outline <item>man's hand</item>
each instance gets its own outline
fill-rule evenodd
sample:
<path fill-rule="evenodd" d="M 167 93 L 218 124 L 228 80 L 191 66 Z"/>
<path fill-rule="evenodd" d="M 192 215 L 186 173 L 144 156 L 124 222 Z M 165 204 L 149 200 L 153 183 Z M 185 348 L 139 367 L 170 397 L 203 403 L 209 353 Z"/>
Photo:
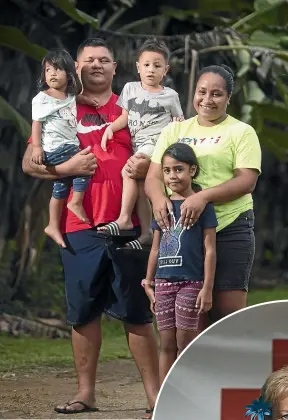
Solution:
<path fill-rule="evenodd" d="M 33 146 L 31 159 L 32 161 L 33 162 L 38 165 L 42 165 L 42 164 L 44 160 L 44 151 L 42 147 L 43 146 Z"/>
<path fill-rule="evenodd" d="M 91 151 L 91 146 L 89 146 L 82 150 L 75 155 L 71 159 L 58 166 L 61 167 L 61 172 L 63 172 L 63 176 L 89 176 L 93 175 L 97 167 L 97 161 L 95 155 Z"/>
<path fill-rule="evenodd" d="M 133 155 L 127 162 L 125 169 L 126 172 L 128 177 L 135 179 L 145 179 L 149 168 L 150 163 L 150 159 L 144 154 L 138 153 L 140 154 Z"/>

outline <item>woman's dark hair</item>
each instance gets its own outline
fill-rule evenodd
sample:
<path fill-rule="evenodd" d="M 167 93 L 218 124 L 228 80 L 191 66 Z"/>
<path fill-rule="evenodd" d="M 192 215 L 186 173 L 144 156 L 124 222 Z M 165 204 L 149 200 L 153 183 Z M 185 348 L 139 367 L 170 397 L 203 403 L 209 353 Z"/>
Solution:
<path fill-rule="evenodd" d="M 57 69 L 66 71 L 68 83 L 67 88 L 67 93 L 77 96 L 81 92 L 82 88 L 81 83 L 76 72 L 75 63 L 70 54 L 66 50 L 62 49 L 56 49 L 48 52 L 46 56 L 43 59 L 41 65 L 41 73 L 38 85 L 40 91 L 47 90 L 49 87 L 46 82 L 46 74 L 45 67 L 46 63 L 50 64 Z"/>
<path fill-rule="evenodd" d="M 198 74 L 197 78 L 197 82 L 198 82 L 201 76 L 208 73 L 213 73 L 218 75 L 222 77 L 226 83 L 226 90 L 229 97 L 232 94 L 234 86 L 234 74 L 233 70 L 229 67 L 223 64 L 221 66 L 217 65 L 213 65 L 202 68 Z"/>
<path fill-rule="evenodd" d="M 161 160 L 161 164 L 163 165 L 163 161 L 165 156 L 168 156 L 174 159 L 187 164 L 190 166 L 196 165 L 196 171 L 194 176 L 193 179 L 197 177 L 199 174 L 199 166 L 197 158 L 193 149 L 187 144 L 178 142 L 173 144 L 166 149 L 163 155 Z M 194 191 L 197 192 L 201 191 L 201 186 L 192 182 L 192 186 Z"/>

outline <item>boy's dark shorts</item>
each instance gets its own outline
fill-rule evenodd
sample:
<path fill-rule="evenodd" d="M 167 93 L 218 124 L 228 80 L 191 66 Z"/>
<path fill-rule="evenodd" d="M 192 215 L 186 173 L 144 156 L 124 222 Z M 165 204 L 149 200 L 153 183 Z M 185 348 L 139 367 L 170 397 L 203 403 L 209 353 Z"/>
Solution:
<path fill-rule="evenodd" d="M 124 322 L 137 325 L 151 323 L 153 318 L 150 309 L 149 301 L 141 284 L 141 280 L 145 278 L 149 254 L 149 250 L 138 251 L 121 249 L 116 248 L 135 238 L 117 238 L 113 239 L 97 232 L 95 228 L 66 234 L 65 239 L 67 247 L 61 250 L 66 286 L 67 316 L 67 322 L 74 326 L 87 324 L 105 312 L 109 315 Z"/>
<path fill-rule="evenodd" d="M 253 210 L 249 210 L 239 215 L 239 216 L 236 220 L 222 230 L 217 233 L 216 242 L 217 261 L 214 288 L 216 290 L 222 291 L 237 290 L 243 290 L 248 291 L 249 282 L 255 253 L 254 219 Z"/>

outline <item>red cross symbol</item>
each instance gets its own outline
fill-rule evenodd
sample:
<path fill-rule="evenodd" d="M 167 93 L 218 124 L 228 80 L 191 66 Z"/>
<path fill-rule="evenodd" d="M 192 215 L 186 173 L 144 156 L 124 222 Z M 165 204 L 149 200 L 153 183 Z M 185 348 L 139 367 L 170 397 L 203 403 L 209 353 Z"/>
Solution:
<path fill-rule="evenodd" d="M 254 400 L 259 398 L 260 394 L 260 389 L 221 389 L 221 420 L 245 420 L 245 406 L 249 404 Z M 273 371 L 277 370 L 284 366 L 288 365 L 288 340 L 273 340 L 272 345 L 272 363 Z M 262 387 L 263 383 L 258 385 Z"/>

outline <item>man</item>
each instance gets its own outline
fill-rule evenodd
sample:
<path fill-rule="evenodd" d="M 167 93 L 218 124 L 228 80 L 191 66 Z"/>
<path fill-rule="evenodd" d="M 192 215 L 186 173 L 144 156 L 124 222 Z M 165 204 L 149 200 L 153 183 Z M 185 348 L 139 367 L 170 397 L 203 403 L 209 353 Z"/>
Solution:
<path fill-rule="evenodd" d="M 95 398 L 95 381 L 98 358 L 101 345 L 101 315 L 103 311 L 124 322 L 128 345 L 142 377 L 149 407 L 145 416 L 150 419 L 159 388 L 157 347 L 148 300 L 141 285 L 141 279 L 145 276 L 146 262 L 138 252 L 121 249 L 120 239 L 127 240 L 127 238 L 111 238 L 97 232 L 97 226 L 113 221 L 119 214 L 121 203 L 122 186 L 121 171 L 128 159 L 130 177 L 145 178 L 149 164 L 148 159 L 131 157 L 132 152 L 129 132 L 125 129 L 118 132 L 109 143 L 106 153 L 101 148 L 101 138 L 109 122 L 114 121 L 121 113 L 121 108 L 116 105 L 117 97 L 112 91 L 111 86 L 116 67 L 111 48 L 103 39 L 87 39 L 79 46 L 77 54 L 77 67 L 81 75 L 85 96 L 96 102 L 99 106 L 77 105 L 78 135 L 83 150 L 68 161 L 55 167 L 36 165 L 31 162 L 31 147 L 29 143 L 23 159 L 23 171 L 30 175 L 50 180 L 73 175 L 93 175 L 83 204 L 88 217 L 92 222 L 93 228 L 79 220 L 73 213 L 64 210 L 61 223 L 67 247 L 61 249 L 65 278 L 67 302 L 67 320 L 72 326 L 72 343 L 76 369 L 78 377 L 78 394 L 68 403 L 55 407 L 55 411 L 66 414 L 87 411 L 96 411 Z M 139 224 L 134 216 L 134 225 Z"/>

